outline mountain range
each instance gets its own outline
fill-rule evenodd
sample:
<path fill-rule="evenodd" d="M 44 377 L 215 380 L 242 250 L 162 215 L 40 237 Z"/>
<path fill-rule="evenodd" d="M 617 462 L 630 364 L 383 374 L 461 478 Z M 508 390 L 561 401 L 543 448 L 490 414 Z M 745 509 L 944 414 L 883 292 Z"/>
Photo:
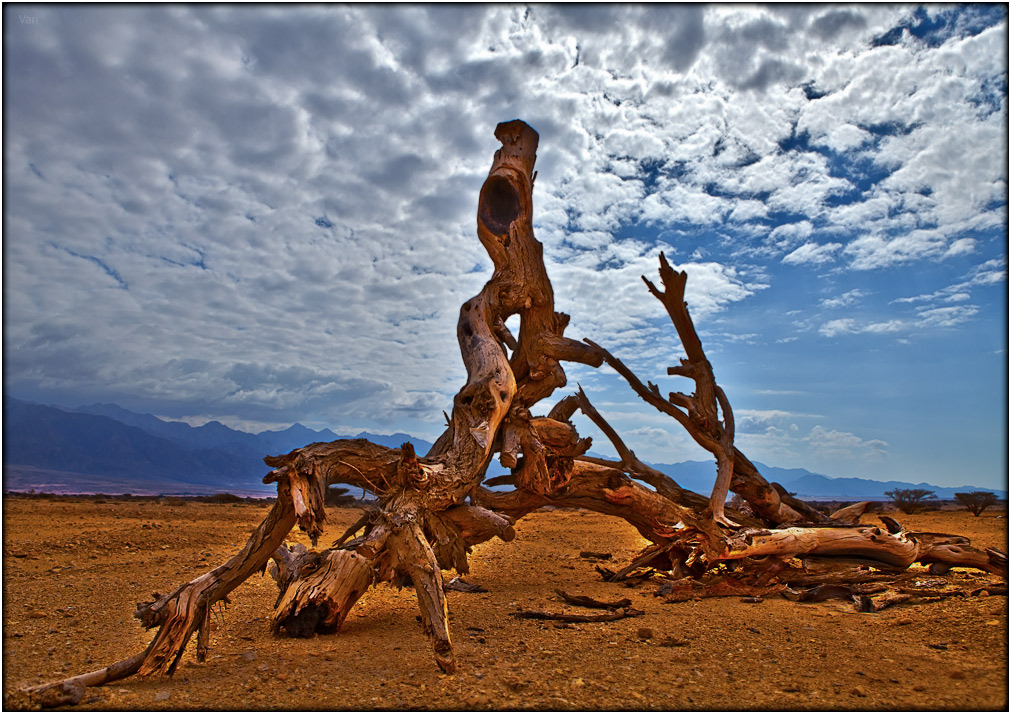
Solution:
<path fill-rule="evenodd" d="M 93 492 L 147 494 L 203 494 L 227 491 L 243 495 L 272 495 L 276 489 L 260 482 L 269 469 L 263 462 L 263 456 L 282 454 L 311 443 L 363 437 L 374 443 L 395 448 L 409 440 L 421 455 L 431 449 L 432 443 L 403 433 L 386 435 L 363 432 L 352 435 L 339 435 L 327 429 L 315 431 L 298 423 L 282 431 L 243 432 L 212 421 L 196 428 L 183 422 L 166 421 L 149 414 L 138 414 L 113 404 L 95 404 L 71 410 L 35 404 L 3 396 L 3 447 L 4 491 Z"/>
<path fill-rule="evenodd" d="M 285 430 L 248 433 L 212 421 L 198 427 L 133 412 L 114 404 L 95 404 L 71 410 L 35 404 L 3 396 L 3 486 L 5 491 L 39 491 L 71 493 L 202 494 L 225 492 L 251 496 L 273 495 L 275 488 L 263 485 L 260 478 L 269 470 L 262 461 L 264 455 L 285 453 L 310 443 L 362 437 L 375 443 L 395 448 L 410 441 L 419 454 L 426 454 L 432 443 L 404 433 L 386 435 L 363 432 L 353 435 L 339 435 L 328 429 L 316 431 L 297 423 Z M 833 478 L 801 469 L 786 469 L 755 463 L 763 475 L 805 500 L 887 500 L 886 490 L 921 487 L 935 492 L 938 498 L 951 499 L 956 491 L 991 491 L 1006 499 L 1008 492 L 969 485 L 955 488 L 895 481 L 884 482 L 854 478 Z M 687 461 L 676 463 L 655 463 L 650 465 L 674 478 L 682 487 L 704 494 L 711 490 L 716 469 L 712 461 Z M 489 468 L 489 476 L 503 471 L 498 468 Z"/>

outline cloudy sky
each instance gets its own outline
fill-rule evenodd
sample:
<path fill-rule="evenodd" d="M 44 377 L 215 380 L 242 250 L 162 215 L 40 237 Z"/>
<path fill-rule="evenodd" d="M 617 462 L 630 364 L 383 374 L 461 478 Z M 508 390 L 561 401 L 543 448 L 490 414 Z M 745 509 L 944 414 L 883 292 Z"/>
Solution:
<path fill-rule="evenodd" d="M 709 356 L 736 412 L 738 444 L 753 460 L 832 475 L 1007 487 L 1007 6 L 821 6 L 499 5 L 206 6 L 4 6 L 4 135 L 3 346 L 5 394 L 42 403 L 75 406 L 101 401 L 196 424 L 213 419 L 250 431 L 303 423 L 344 433 L 407 431 L 432 440 L 465 376 L 454 335 L 458 308 L 490 277 L 490 262 L 475 236 L 476 200 L 496 147 L 495 124 L 520 117 L 540 132 L 535 224 L 560 309 L 573 315 L 568 335 L 602 343 L 662 389 L 685 389 L 665 372 L 681 353 L 670 321 L 638 277 L 655 277 L 659 251 L 689 273 L 688 302 Z M 674 423 L 641 403 L 613 372 L 569 365 L 570 385 L 581 384 L 642 458 L 666 463 L 706 457 Z"/>

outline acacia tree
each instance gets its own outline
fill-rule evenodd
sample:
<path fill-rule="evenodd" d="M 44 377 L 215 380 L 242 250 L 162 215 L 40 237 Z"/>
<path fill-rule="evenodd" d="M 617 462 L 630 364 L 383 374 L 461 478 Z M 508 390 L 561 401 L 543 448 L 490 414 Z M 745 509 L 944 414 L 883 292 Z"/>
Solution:
<path fill-rule="evenodd" d="M 907 514 L 913 514 L 922 507 L 924 499 L 933 498 L 935 495 L 933 491 L 925 489 L 916 488 L 914 489 L 895 489 L 890 491 L 886 491 L 885 495 L 889 496 L 898 509 Z"/>
<path fill-rule="evenodd" d="M 954 500 L 978 517 L 987 508 L 996 504 L 998 501 L 996 494 L 985 491 L 976 491 L 967 493 L 954 493 Z"/>
<path fill-rule="evenodd" d="M 456 670 L 442 570 L 466 574 L 471 546 L 494 537 L 511 541 L 516 520 L 543 506 L 579 507 L 619 517 L 633 525 L 651 544 L 618 571 L 600 570 L 611 581 L 660 572 L 666 579 L 659 593 L 672 600 L 713 595 L 782 593 L 794 599 L 823 596 L 825 583 L 858 599 L 862 609 L 873 610 L 912 597 L 945 596 L 908 587 L 898 594 L 887 590 L 913 562 L 971 567 L 1006 575 L 1007 555 L 993 549 L 980 551 L 962 537 L 908 532 L 890 518 L 883 528 L 858 523 L 866 502 L 825 515 L 766 480 L 734 443 L 734 412 L 708 361 L 683 299 L 688 274 L 676 270 L 660 254 L 660 287 L 644 278 L 649 291 L 667 311 L 686 354 L 667 374 L 693 382 L 691 393 L 672 391 L 666 398 L 652 382 L 644 383 L 620 360 L 595 342 L 565 337 L 569 316 L 554 311 L 553 292 L 532 227 L 532 193 L 538 133 L 520 120 L 498 125 L 495 135 L 501 143 L 478 198 L 477 235 L 495 267 L 484 288 L 460 308 L 457 336 L 468 379 L 455 397 L 446 430 L 423 458 L 408 443 L 395 450 L 358 439 L 313 444 L 264 460 L 272 469 L 263 482 L 277 484 L 278 499 L 237 555 L 208 572 L 138 607 L 135 617 L 157 632 L 146 650 L 105 668 L 29 690 L 41 705 L 78 703 L 85 689 L 132 675 L 172 674 L 194 633 L 198 662 L 207 658 L 211 606 L 270 561 L 280 594 L 270 622 L 273 631 L 297 636 L 338 630 L 351 609 L 370 587 L 382 582 L 413 587 L 437 666 L 449 673 Z M 683 426 L 717 460 L 714 488 L 709 496 L 693 493 L 637 459 L 580 388 L 537 417 L 531 411 L 566 383 L 563 361 L 614 367 L 639 397 Z M 289 549 L 282 544 L 294 525 L 307 532 L 314 546 L 326 520 L 325 493 L 331 483 L 366 489 L 378 501 L 328 549 Z M 579 409 L 601 428 L 618 451 L 618 462 L 586 456 L 591 439 L 580 438 L 569 418 Z M 484 481 L 490 458 L 496 458 L 511 473 Z M 725 507 L 728 490 L 734 491 L 748 508 Z M 519 332 L 513 335 L 505 321 L 518 314 Z M 491 485 L 510 485 L 512 490 L 494 491 Z"/>

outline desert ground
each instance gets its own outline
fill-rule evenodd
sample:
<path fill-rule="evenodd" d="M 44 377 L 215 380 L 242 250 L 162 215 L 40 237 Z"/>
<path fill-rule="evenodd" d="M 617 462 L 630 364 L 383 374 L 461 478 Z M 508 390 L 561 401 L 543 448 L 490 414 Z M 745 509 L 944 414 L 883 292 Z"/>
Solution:
<path fill-rule="evenodd" d="M 795 603 L 774 595 L 754 604 L 730 597 L 669 604 L 654 596 L 655 582 L 632 587 L 604 582 L 580 551 L 608 552 L 622 564 L 645 543 L 624 521 L 576 510 L 547 510 L 520 520 L 513 543 L 494 540 L 475 547 L 468 581 L 488 588 L 488 593 L 448 593 L 459 672 L 449 677 L 439 672 L 419 624 L 413 591 L 381 585 L 363 596 L 340 633 L 299 640 L 270 634 L 267 625 L 278 590 L 269 576 L 256 575 L 231 594 L 231 603 L 217 615 L 207 662 L 196 664 L 192 642 L 174 677 L 131 678 L 87 691 L 78 709 L 93 710 L 517 710 L 1008 710 L 1008 605 L 1006 596 L 951 598 L 939 602 L 898 605 L 874 614 L 857 613 L 848 602 Z M 151 636 L 132 616 L 136 603 L 178 586 L 232 556 L 267 511 L 267 505 L 66 499 L 3 499 L 3 680 L 6 708 L 23 706 L 16 689 L 96 669 L 144 649 Z M 1008 549 L 1007 512 L 989 510 L 977 519 L 965 511 L 891 515 L 910 529 L 968 535 L 976 546 Z M 553 589 L 611 600 L 628 597 L 645 615 L 613 622 L 572 624 L 511 618 L 518 609 L 567 610 Z M 359 514 L 359 509 L 329 509 L 330 524 L 319 545 L 330 545 Z M 947 577 L 952 584 L 992 579 L 955 569 Z M 293 530 L 291 540 L 308 544 L 307 537 Z"/>

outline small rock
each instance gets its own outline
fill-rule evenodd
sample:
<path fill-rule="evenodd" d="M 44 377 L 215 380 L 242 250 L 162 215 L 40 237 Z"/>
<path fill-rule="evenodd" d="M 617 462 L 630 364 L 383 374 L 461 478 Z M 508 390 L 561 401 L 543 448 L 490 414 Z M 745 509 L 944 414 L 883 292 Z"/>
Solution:
<path fill-rule="evenodd" d="M 637 638 L 640 640 L 647 640 L 652 639 L 654 634 L 652 629 L 647 627 L 640 627 L 637 631 Z"/>
<path fill-rule="evenodd" d="M 920 692 L 925 691 L 926 687 L 921 684 L 917 684 L 912 687 L 913 691 Z"/>
<path fill-rule="evenodd" d="M 170 694 L 168 690 L 163 690 L 158 692 L 155 696 L 155 701 L 164 701 L 170 699 Z"/>
<path fill-rule="evenodd" d="M 860 697 L 866 697 L 867 695 L 866 690 L 860 686 L 852 688 L 851 693 L 854 695 Z"/>
<path fill-rule="evenodd" d="M 967 678 L 966 672 L 959 670 L 954 670 L 949 673 L 949 678 L 957 680 L 963 680 Z"/>
<path fill-rule="evenodd" d="M 1000 620 L 993 620 L 985 622 L 985 625 L 990 626 L 998 626 L 1002 623 L 1001 622 Z"/>
<path fill-rule="evenodd" d="M 764 600 L 762 597 L 754 596 L 746 596 L 739 599 L 743 603 L 754 604 L 758 604 L 764 602 Z"/>
<path fill-rule="evenodd" d="M 914 620 L 908 617 L 904 617 L 897 620 L 895 622 L 896 625 L 901 625 L 901 626 L 913 624 Z"/>
<path fill-rule="evenodd" d="M 476 709 L 486 707 L 490 701 L 487 695 L 482 692 L 471 692 L 464 697 L 463 701 L 469 706 Z"/>
<path fill-rule="evenodd" d="M 584 679 L 580 678 L 576 678 L 572 680 L 571 685 L 574 687 L 581 687 L 585 685 Z"/>
<path fill-rule="evenodd" d="M 685 646 L 689 645 L 689 642 L 685 640 L 680 640 L 676 638 L 670 637 L 666 637 L 659 641 L 658 644 L 663 647 L 678 647 Z"/>
<path fill-rule="evenodd" d="M 83 699 L 85 691 L 85 687 L 77 682 L 70 681 L 55 685 L 41 691 L 32 697 L 38 704 L 44 708 L 53 708 L 61 706 L 76 705 Z"/>
<path fill-rule="evenodd" d="M 42 619 L 48 616 L 46 612 L 39 610 L 33 610 L 26 615 L 31 619 Z"/>
<path fill-rule="evenodd" d="M 242 659 L 248 662 L 254 661 L 258 658 L 255 652 L 251 650 L 246 651 L 241 654 Z"/>

